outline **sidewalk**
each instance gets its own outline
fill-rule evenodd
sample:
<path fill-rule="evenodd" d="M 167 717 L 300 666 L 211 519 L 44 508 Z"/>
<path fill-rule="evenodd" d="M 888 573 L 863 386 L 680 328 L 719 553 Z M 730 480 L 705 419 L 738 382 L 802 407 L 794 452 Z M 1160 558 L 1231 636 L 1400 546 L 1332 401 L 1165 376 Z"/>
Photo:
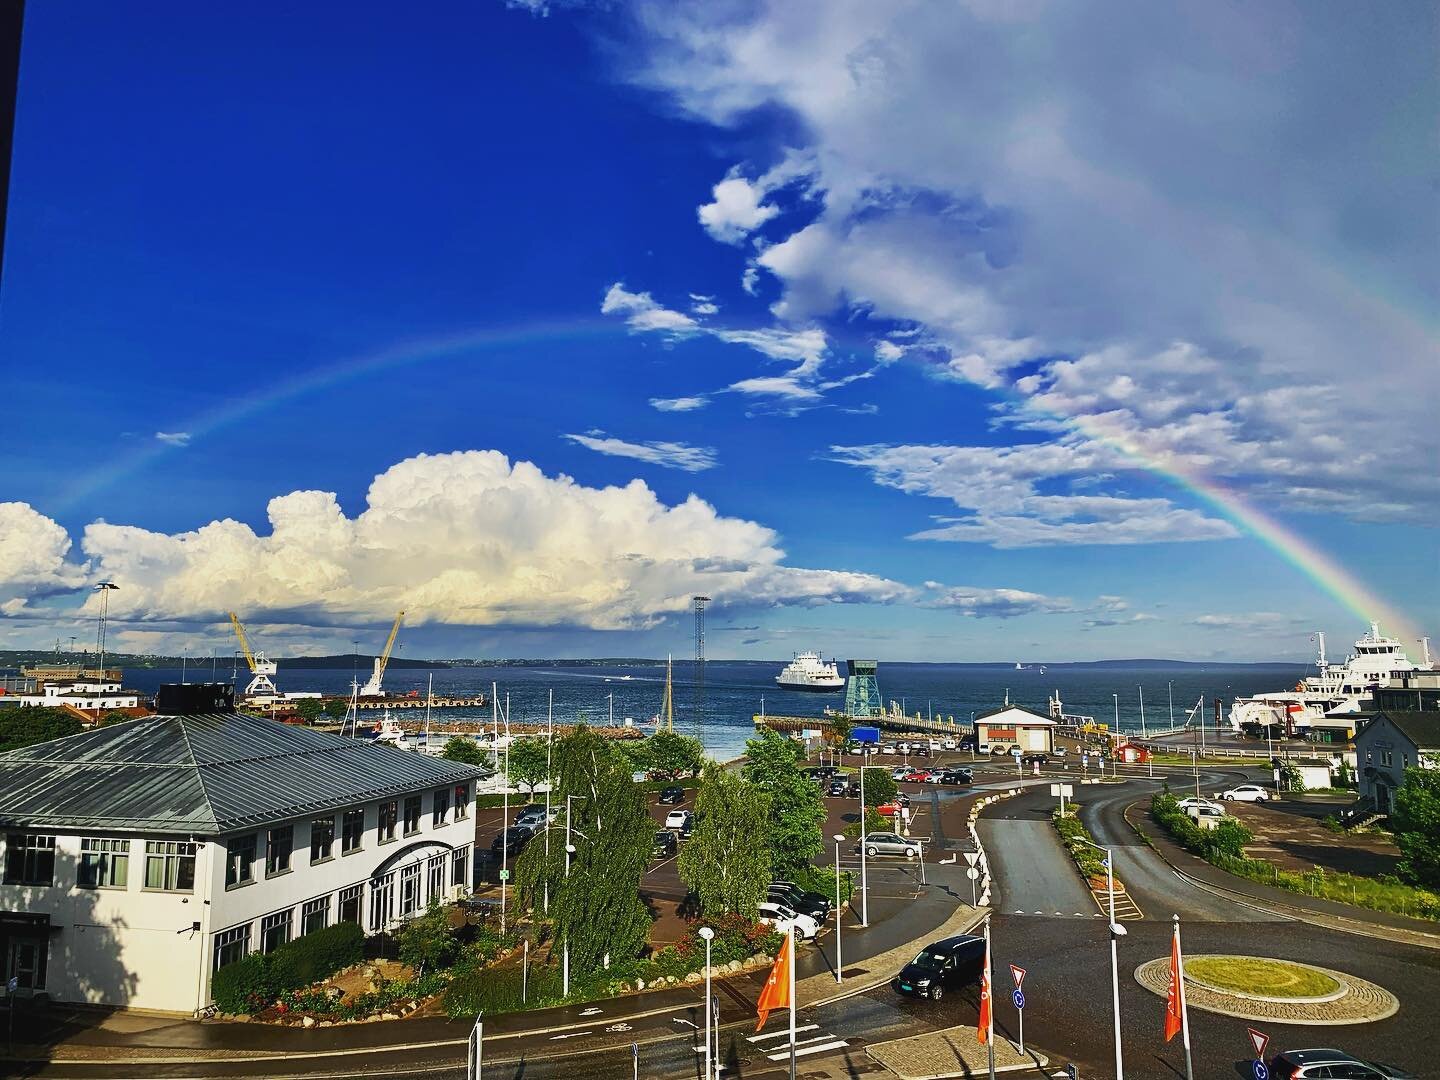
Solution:
<path fill-rule="evenodd" d="M 1297 919 L 1330 929 L 1399 941 L 1422 947 L 1440 949 L 1440 928 L 1434 923 L 1385 912 L 1362 908 L 1269 886 L 1227 873 L 1186 850 L 1174 841 L 1144 813 L 1139 803 L 1131 803 L 1124 811 L 1127 823 L 1141 830 L 1159 856 L 1175 870 L 1203 886 Z"/>

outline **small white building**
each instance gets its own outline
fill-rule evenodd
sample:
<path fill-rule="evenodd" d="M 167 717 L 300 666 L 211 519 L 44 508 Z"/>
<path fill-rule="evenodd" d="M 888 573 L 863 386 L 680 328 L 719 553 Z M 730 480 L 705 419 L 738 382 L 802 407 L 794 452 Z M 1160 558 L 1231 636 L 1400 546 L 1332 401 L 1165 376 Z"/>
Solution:
<path fill-rule="evenodd" d="M 1055 721 L 1046 716 L 1020 706 L 1008 705 L 978 716 L 975 722 L 977 744 L 988 743 L 992 746 L 1019 747 L 1023 753 L 1053 753 L 1053 736 Z"/>
<path fill-rule="evenodd" d="M 68 707 L 96 717 L 108 710 L 138 708 L 142 697 L 137 691 L 125 689 L 118 678 L 102 677 L 93 674 L 70 678 L 46 679 L 31 691 L 4 692 L 0 699 L 0 705 L 27 707 Z"/>
<path fill-rule="evenodd" d="M 473 878 L 474 790 L 487 771 L 447 760 L 232 712 L 197 715 L 161 715 L 120 723 L 0 755 L 0 965 L 25 993 L 47 993 L 52 999 L 188 1013 L 209 1005 L 211 973 L 251 951 L 270 951 L 286 941 L 344 919 L 378 933 L 422 910 L 431 899 L 447 900 L 468 892 Z"/>

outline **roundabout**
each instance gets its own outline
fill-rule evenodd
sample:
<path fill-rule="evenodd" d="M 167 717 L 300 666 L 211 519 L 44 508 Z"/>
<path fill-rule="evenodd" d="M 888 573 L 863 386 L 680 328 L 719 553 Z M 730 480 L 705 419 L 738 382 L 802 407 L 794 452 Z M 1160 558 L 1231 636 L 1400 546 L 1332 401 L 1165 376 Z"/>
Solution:
<path fill-rule="evenodd" d="M 1346 973 L 1311 965 L 1263 957 L 1212 954 L 1187 957 L 1185 963 L 1185 998 L 1189 1007 L 1250 1020 L 1263 1020 L 1302 1025 L 1347 1025 L 1377 1021 L 1392 1015 L 1400 1008 L 1396 997 L 1379 985 Z M 1140 965 L 1133 974 L 1142 987 L 1163 998 L 1168 993 L 1170 957 L 1160 957 Z"/>

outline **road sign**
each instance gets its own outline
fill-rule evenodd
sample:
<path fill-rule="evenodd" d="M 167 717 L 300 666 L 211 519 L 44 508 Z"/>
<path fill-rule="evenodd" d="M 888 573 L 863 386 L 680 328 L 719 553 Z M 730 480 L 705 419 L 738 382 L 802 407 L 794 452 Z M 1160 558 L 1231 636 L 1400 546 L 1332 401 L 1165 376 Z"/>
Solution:
<path fill-rule="evenodd" d="M 1252 1072 L 1253 1080 L 1268 1080 L 1269 1075 L 1268 1068 L 1264 1062 L 1257 1059 L 1252 1064 Z"/>
<path fill-rule="evenodd" d="M 1027 970 L 1012 963 L 1009 965 L 1016 990 L 1021 990 Z"/>
<path fill-rule="evenodd" d="M 1067 1080 L 1078 1080 L 1078 1069 L 1076 1065 L 1072 1063 L 1066 1065 Z"/>
<path fill-rule="evenodd" d="M 1269 1036 L 1255 1029 L 1247 1027 L 1247 1033 L 1252 1044 L 1255 1059 L 1263 1061 L 1270 1040 Z"/>
<path fill-rule="evenodd" d="M 507 869 L 503 869 L 499 871 L 499 880 L 502 882 L 507 882 L 510 877 L 510 871 Z"/>
<path fill-rule="evenodd" d="M 977 880 L 980 876 L 980 872 L 978 868 L 972 866 L 967 869 L 967 878 L 973 881 Z"/>
<path fill-rule="evenodd" d="M 1012 756 L 1017 758 L 1021 757 L 1022 753 L 1021 749 L 1015 748 L 1010 751 Z"/>
<path fill-rule="evenodd" d="M 978 861 L 980 857 L 980 852 L 976 851 L 967 851 L 962 853 L 968 864 L 973 867 Z"/>
<path fill-rule="evenodd" d="M 1073 785 L 1067 784 L 1054 784 L 1050 785 L 1050 796 L 1056 796 L 1073 797 Z"/>
<path fill-rule="evenodd" d="M 1023 1011 L 1025 1004 L 1025 998 L 1023 992 L 1018 988 L 1013 991 L 1012 998 L 1016 1008 Z"/>

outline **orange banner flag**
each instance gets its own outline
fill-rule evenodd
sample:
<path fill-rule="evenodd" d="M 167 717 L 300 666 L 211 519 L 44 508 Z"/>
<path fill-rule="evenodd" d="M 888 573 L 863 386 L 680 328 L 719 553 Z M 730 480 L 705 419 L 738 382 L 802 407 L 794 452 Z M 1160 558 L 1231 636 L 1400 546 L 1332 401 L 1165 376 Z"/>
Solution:
<path fill-rule="evenodd" d="M 787 935 L 773 965 L 758 1001 L 757 1006 L 759 1021 L 755 1030 L 760 1032 L 768 1018 L 769 1012 L 773 1009 L 787 1008 L 790 1004 L 790 965 L 792 961 L 790 950 L 791 937 Z"/>
<path fill-rule="evenodd" d="M 991 989 L 991 967 L 989 945 L 987 939 L 984 967 L 981 981 L 979 1014 L 977 1024 L 977 1041 L 981 1044 L 986 1044 L 988 1040 L 988 1034 L 991 1023 L 992 998 Z"/>
<path fill-rule="evenodd" d="M 1172 951 L 1166 999 L 1167 1000 L 1165 1017 L 1164 1034 L 1167 1043 L 1182 1029 L 1181 962 L 1179 931 L 1177 923 L 1172 939 Z"/>

